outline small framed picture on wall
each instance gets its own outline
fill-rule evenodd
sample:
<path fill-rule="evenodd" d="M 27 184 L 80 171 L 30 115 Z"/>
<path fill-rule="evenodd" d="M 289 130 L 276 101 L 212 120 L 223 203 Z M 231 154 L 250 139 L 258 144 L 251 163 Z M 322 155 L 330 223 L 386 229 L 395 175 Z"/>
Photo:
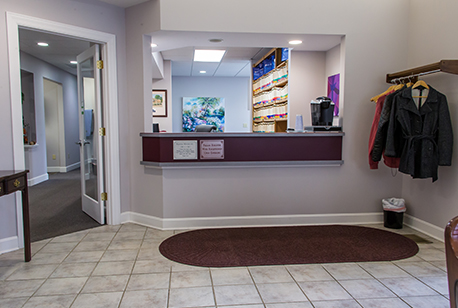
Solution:
<path fill-rule="evenodd" d="M 152 93 L 152 111 L 153 117 L 167 117 L 167 90 L 153 90 Z"/>

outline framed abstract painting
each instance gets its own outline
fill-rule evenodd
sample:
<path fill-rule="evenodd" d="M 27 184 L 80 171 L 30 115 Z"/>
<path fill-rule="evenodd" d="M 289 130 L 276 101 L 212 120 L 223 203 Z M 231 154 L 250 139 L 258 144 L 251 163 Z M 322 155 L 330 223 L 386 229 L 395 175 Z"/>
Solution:
<path fill-rule="evenodd" d="M 340 74 L 336 74 L 328 77 L 328 83 L 327 96 L 333 101 L 335 105 L 334 110 L 334 116 L 339 116 L 339 104 L 340 84 Z"/>
<path fill-rule="evenodd" d="M 225 120 L 225 99 L 217 97 L 183 97 L 182 131 L 185 132 L 189 132 L 194 131 L 196 126 L 204 124 L 217 126 L 217 132 L 224 132 Z"/>

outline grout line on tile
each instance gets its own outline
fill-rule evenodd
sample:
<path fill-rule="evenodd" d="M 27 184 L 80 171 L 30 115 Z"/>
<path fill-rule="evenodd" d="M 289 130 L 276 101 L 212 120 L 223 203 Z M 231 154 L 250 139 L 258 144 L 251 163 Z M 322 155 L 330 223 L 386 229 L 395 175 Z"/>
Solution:
<path fill-rule="evenodd" d="M 287 266 L 285 266 L 286 271 L 287 271 L 293 280 L 296 284 L 307 299 L 309 303 L 311 303 L 313 307 L 315 307 L 312 303 L 312 302 L 305 292 L 301 287 L 299 283 L 296 280 L 289 270 Z"/>
<path fill-rule="evenodd" d="M 253 281 L 254 286 L 258 294 L 258 295 L 260 298 L 263 306 L 266 307 L 266 303 L 264 301 L 263 297 L 262 297 L 257 285 L 257 284 L 251 272 L 249 267 L 247 267 L 247 269 Z"/>
<path fill-rule="evenodd" d="M 166 306 L 168 308 L 170 304 L 171 289 L 172 275 L 172 266 L 170 266 L 169 269 L 169 283 L 167 299 Z"/>
<path fill-rule="evenodd" d="M 215 307 L 219 307 L 218 306 L 216 299 L 216 294 L 215 292 L 213 280 L 211 268 L 208 268 L 209 273 L 210 277 L 211 284 L 213 296 L 214 301 L 215 305 Z"/>

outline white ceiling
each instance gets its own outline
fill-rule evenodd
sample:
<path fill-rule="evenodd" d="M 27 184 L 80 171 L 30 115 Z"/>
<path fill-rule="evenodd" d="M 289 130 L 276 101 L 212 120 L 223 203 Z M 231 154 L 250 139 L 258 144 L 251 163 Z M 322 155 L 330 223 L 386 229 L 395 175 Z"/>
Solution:
<path fill-rule="evenodd" d="M 63 70 L 75 75 L 77 74 L 76 68 L 76 64 L 70 64 L 70 61 L 75 60 L 76 62 L 76 56 L 90 47 L 90 42 L 75 39 L 57 35 L 25 29 L 19 29 L 19 36 L 20 50 L 51 64 L 58 67 Z M 41 47 L 36 44 L 39 42 L 46 42 L 50 45 L 47 47 Z"/>
<path fill-rule="evenodd" d="M 251 59 L 259 54 L 263 54 L 268 51 L 263 52 L 264 48 L 236 47 L 228 48 L 221 62 L 217 63 L 199 62 L 194 62 L 193 58 L 195 47 L 184 47 L 182 48 L 167 50 L 161 52 L 163 59 L 172 61 L 172 76 L 204 76 L 227 77 L 250 77 L 251 71 Z M 199 73 L 204 70 L 207 73 Z M 221 50 L 226 48 L 217 48 Z M 205 49 L 209 47 L 201 47 Z"/>
<path fill-rule="evenodd" d="M 340 44 L 342 35 L 283 34 L 249 33 L 194 32 L 175 31 L 159 31 L 151 34 L 151 40 L 158 46 L 152 48 L 152 52 L 160 52 L 163 59 L 172 61 L 172 76 L 202 76 L 235 77 L 248 77 L 251 73 L 251 63 L 257 61 L 270 49 L 276 47 L 292 47 L 296 50 L 309 51 L 326 51 Z M 25 52 L 62 69 L 76 76 L 76 65 L 69 64 L 71 60 L 76 60 L 76 56 L 91 46 L 90 42 L 75 39 L 62 36 L 25 29 L 19 29 L 20 50 Z M 210 49 L 221 49 L 228 50 L 220 63 L 214 63 L 192 62 L 194 50 L 199 48 Z M 117 6 L 127 7 L 141 3 L 146 0 L 100 0 Z M 288 42 L 293 39 L 304 41 L 301 45 L 290 46 Z M 37 46 L 38 41 L 45 41 L 49 43 L 48 47 Z M 222 39 L 221 43 L 211 43 L 209 39 Z M 198 73 L 204 69 L 206 74 Z"/>
<path fill-rule="evenodd" d="M 240 33 L 198 32 L 165 31 L 159 31 L 151 34 L 151 41 L 158 46 L 152 48 L 152 52 L 160 52 L 164 60 L 172 60 L 172 76 L 208 76 L 231 77 L 249 77 L 251 73 L 251 63 L 257 61 L 271 49 L 275 47 L 291 47 L 295 50 L 304 51 L 326 51 L 340 44 L 342 35 L 278 34 Z M 220 63 L 205 63 L 192 61 L 195 49 L 211 49 L 228 50 Z M 303 40 L 301 45 L 290 46 L 288 42 L 292 40 Z M 213 43 L 209 41 L 212 39 L 222 39 L 221 43 Z M 204 69 L 207 73 L 204 75 L 198 72 Z"/>

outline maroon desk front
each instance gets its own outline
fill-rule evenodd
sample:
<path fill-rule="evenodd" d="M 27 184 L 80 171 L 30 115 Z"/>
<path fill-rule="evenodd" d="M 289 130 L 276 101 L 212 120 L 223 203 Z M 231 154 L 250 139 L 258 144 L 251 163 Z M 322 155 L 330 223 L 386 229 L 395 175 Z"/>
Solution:
<path fill-rule="evenodd" d="M 284 164 L 315 165 L 342 165 L 342 145 L 344 133 L 331 133 L 325 132 L 323 133 L 141 133 L 143 152 L 141 164 L 160 167 L 215 165 L 215 166 L 234 165 L 253 165 L 260 164 L 265 165 Z M 223 144 L 223 157 L 218 159 L 202 158 L 202 141 L 214 141 Z M 182 141 L 197 145 L 197 155 L 193 157 L 176 159 L 176 143 Z"/>

